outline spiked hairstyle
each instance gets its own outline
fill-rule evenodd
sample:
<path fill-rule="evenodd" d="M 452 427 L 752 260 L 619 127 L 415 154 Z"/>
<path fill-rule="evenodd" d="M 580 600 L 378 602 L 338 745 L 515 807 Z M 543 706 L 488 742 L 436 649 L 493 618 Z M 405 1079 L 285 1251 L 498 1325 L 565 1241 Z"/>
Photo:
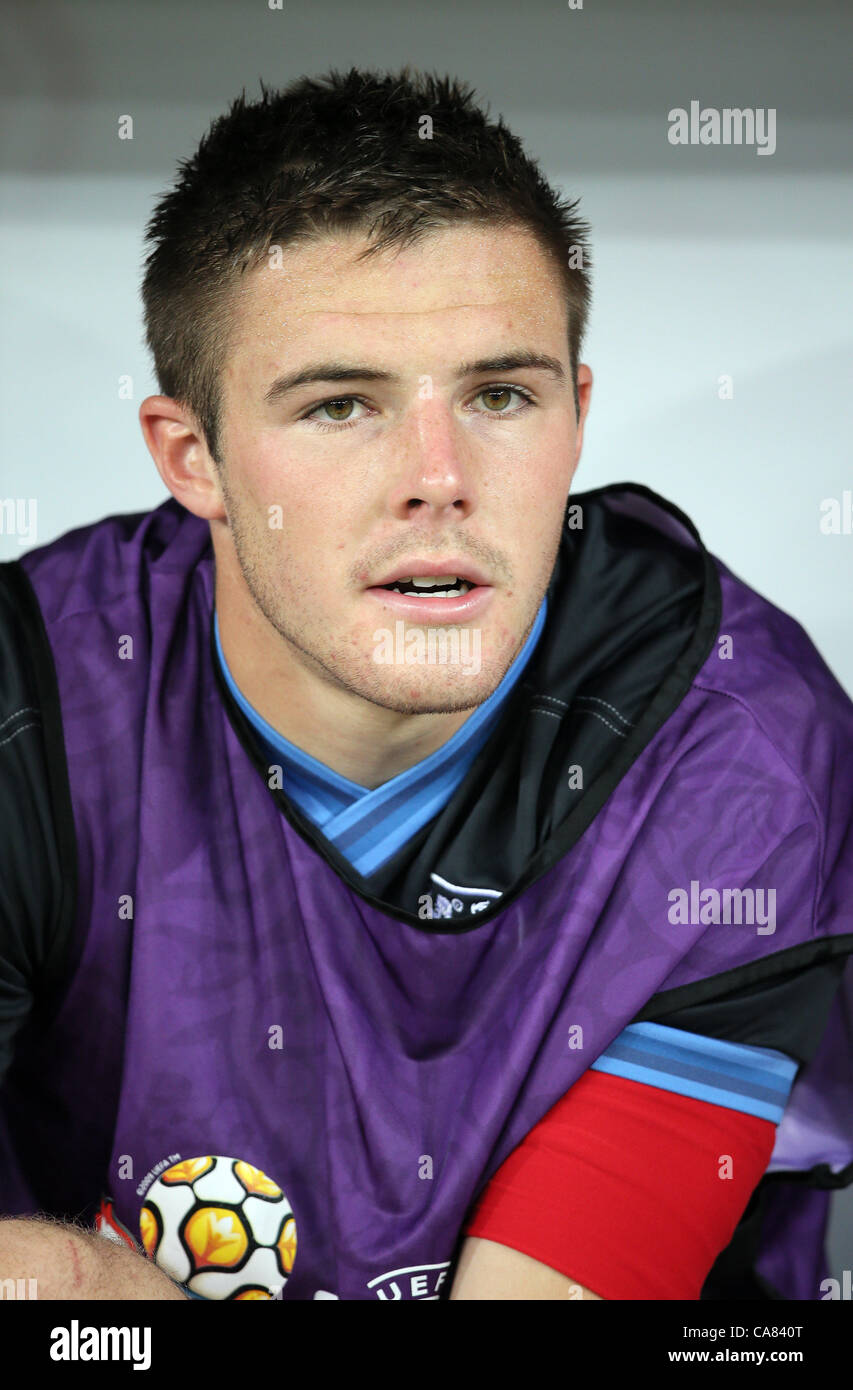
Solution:
<path fill-rule="evenodd" d="M 354 231 L 363 233 L 369 243 L 363 257 L 408 244 L 437 229 L 461 222 L 527 227 L 552 259 L 561 276 L 567 303 L 570 362 L 577 410 L 577 368 L 590 300 L 588 225 L 575 212 L 579 200 L 561 200 L 499 116 L 495 122 L 474 102 L 472 88 L 456 79 L 412 72 L 408 65 L 395 74 L 357 69 L 298 79 L 279 92 L 260 83 L 262 98 L 248 103 L 244 92 L 211 126 L 191 158 L 179 162 L 176 183 L 158 202 L 146 228 L 147 253 L 142 291 L 146 335 L 161 392 L 189 408 L 203 432 L 211 457 L 221 466 L 221 377 L 228 354 L 232 307 L 243 276 L 266 260 L 270 249 Z"/>

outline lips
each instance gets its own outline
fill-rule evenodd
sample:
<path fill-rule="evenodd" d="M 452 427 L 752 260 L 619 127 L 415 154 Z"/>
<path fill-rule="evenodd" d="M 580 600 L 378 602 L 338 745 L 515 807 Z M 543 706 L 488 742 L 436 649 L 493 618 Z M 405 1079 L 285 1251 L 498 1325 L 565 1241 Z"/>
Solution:
<path fill-rule="evenodd" d="M 424 625 L 463 623 L 484 617 L 494 599 L 495 590 L 483 572 L 462 557 L 452 556 L 437 560 L 413 559 L 400 562 L 374 584 L 366 588 L 365 595 L 370 601 L 380 604 L 386 614 Z M 410 584 L 405 591 L 393 586 L 416 579 L 428 582 L 432 577 L 436 582 L 433 588 Z M 442 587 L 452 580 L 453 587 Z"/>

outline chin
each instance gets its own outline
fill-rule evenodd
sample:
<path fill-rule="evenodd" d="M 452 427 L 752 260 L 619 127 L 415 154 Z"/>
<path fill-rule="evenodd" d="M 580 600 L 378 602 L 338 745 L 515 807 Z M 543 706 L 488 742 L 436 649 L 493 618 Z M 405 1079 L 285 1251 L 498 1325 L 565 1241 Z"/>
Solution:
<path fill-rule="evenodd" d="M 464 674 L 464 668 L 441 671 L 425 671 L 416 667 L 397 671 L 392 681 L 378 685 L 367 697 L 384 707 L 405 714 L 454 713 L 471 709 L 483 703 L 494 692 L 501 678 L 500 673 L 482 669 Z"/>

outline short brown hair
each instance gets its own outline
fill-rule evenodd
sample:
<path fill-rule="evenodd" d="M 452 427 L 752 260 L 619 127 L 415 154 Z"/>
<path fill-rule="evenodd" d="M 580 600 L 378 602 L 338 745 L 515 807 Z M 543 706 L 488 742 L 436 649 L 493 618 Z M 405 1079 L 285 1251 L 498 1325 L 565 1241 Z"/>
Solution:
<path fill-rule="evenodd" d="M 203 431 L 211 457 L 220 464 L 221 374 L 227 358 L 232 297 L 244 273 L 264 262 L 270 249 L 347 231 L 363 231 L 371 243 L 364 256 L 415 242 L 420 236 L 457 221 L 526 226 L 553 258 L 563 278 L 568 310 L 570 362 L 577 410 L 577 369 L 590 300 L 588 225 L 574 212 L 579 201 L 562 201 L 500 117 L 494 122 L 473 101 L 473 89 L 456 79 L 411 72 L 408 65 L 396 74 L 359 70 L 300 78 L 278 92 L 261 85 L 262 98 L 248 103 L 244 93 L 210 127 L 191 159 L 181 161 L 175 185 L 157 204 L 146 229 L 147 255 L 142 289 L 146 340 L 153 356 L 160 391 L 189 408 Z"/>

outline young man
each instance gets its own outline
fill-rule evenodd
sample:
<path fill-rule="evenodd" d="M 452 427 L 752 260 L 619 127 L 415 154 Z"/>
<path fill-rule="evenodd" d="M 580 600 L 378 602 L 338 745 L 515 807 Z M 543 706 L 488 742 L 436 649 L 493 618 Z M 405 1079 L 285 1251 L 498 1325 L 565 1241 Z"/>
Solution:
<path fill-rule="evenodd" d="M 37 1265 L 48 1292 L 227 1299 L 820 1297 L 828 1192 L 853 1180 L 851 1038 L 843 1023 L 853 939 L 853 707 L 802 629 L 708 554 L 688 517 L 638 483 L 571 495 L 593 380 L 579 356 L 590 296 L 588 230 L 500 121 L 491 123 L 455 81 L 351 71 L 238 102 L 213 127 L 153 215 L 143 297 L 160 390 L 140 406 L 142 432 L 172 498 L 148 514 L 106 518 L 2 566 L 4 820 L 0 952 L 3 1063 L 0 1210 L 0 1276 Z M 72 1215 L 150 1258 L 76 1231 Z"/>

